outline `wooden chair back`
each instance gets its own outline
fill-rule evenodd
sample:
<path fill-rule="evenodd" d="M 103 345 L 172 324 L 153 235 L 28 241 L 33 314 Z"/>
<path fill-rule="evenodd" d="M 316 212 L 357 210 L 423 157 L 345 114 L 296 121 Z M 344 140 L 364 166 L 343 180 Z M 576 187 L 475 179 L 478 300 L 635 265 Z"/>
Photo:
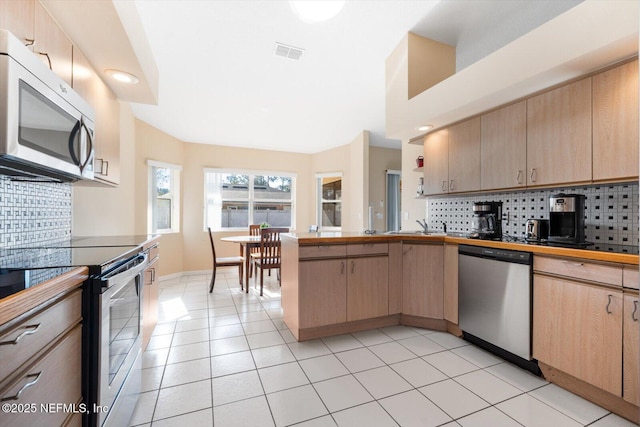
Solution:
<path fill-rule="evenodd" d="M 264 269 L 279 268 L 280 266 L 281 247 L 280 234 L 288 232 L 288 228 L 269 227 L 267 228 L 261 229 L 261 243 L 260 248 L 261 258 L 260 267 Z"/>
<path fill-rule="evenodd" d="M 249 235 L 252 236 L 260 236 L 261 234 L 261 229 L 259 224 L 253 224 L 249 225 Z M 260 253 L 260 248 L 258 247 L 252 247 L 251 249 L 251 253 L 258 254 Z"/>
<path fill-rule="evenodd" d="M 212 254 L 214 262 L 215 264 L 216 257 L 216 253 L 215 248 L 214 241 L 211 229 L 212 228 L 208 227 L 208 231 L 212 250 Z"/>

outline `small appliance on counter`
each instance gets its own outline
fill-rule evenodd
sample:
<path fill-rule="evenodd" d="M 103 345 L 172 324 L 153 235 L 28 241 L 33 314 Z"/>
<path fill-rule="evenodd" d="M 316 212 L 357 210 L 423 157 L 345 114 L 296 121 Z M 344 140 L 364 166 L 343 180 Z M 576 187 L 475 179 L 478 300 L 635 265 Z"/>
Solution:
<path fill-rule="evenodd" d="M 530 219 L 526 221 L 525 239 L 527 242 L 538 243 L 542 242 L 547 241 L 549 234 L 549 220 L 543 219 Z"/>
<path fill-rule="evenodd" d="M 472 229 L 469 237 L 473 238 L 491 240 L 502 240 L 502 229 L 501 225 L 502 213 L 502 202 L 474 202 L 473 210 L 474 214 L 472 218 Z"/>
<path fill-rule="evenodd" d="M 585 235 L 584 231 L 585 225 L 584 219 L 585 199 L 585 195 L 567 194 L 560 194 L 550 196 L 549 230 L 548 243 L 555 243 L 572 246 L 583 246 L 585 243 Z"/>

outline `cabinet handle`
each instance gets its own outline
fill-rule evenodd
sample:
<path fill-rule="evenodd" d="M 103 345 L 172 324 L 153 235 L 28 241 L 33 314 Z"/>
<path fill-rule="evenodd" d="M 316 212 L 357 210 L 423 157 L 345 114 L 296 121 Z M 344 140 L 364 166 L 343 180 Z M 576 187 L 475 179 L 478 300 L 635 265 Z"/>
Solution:
<path fill-rule="evenodd" d="M 447 187 L 446 184 L 447 184 L 445 179 L 444 181 L 443 179 L 442 183 L 442 187 L 441 188 L 443 192 L 445 192 Z"/>
<path fill-rule="evenodd" d="M 452 180 L 454 179 L 450 180 L 449 189 L 451 191 L 455 190 L 454 189 L 454 180 Z"/>
<path fill-rule="evenodd" d="M 155 268 L 152 268 L 151 271 L 151 281 L 154 282 L 155 282 Z"/>
<path fill-rule="evenodd" d="M 355 267 L 355 262 L 353 261 L 351 261 L 351 272 L 353 275 Z"/>
<path fill-rule="evenodd" d="M 522 184 L 522 178 L 523 172 L 522 170 L 518 170 L 517 176 L 516 178 L 517 184 Z"/>
<path fill-rule="evenodd" d="M 2 402 L 12 400 L 19 400 L 21 394 L 28 388 L 36 384 L 39 380 L 42 373 L 42 371 L 39 372 L 35 374 L 29 374 L 24 377 L 25 379 L 27 378 L 34 377 L 36 378 L 31 381 L 30 381 L 23 385 L 20 389 L 15 395 L 1 398 L 0 401 Z"/>
<path fill-rule="evenodd" d="M 637 300 L 633 302 L 634 304 L 634 309 L 631 316 L 633 321 L 636 322 L 638 321 L 637 314 L 638 306 L 638 302 Z"/>
<path fill-rule="evenodd" d="M 612 295 L 610 293 L 608 296 L 608 302 L 606 308 L 607 315 L 608 314 L 612 314 L 612 313 L 609 309 L 609 308 L 611 304 L 612 299 Z"/>
<path fill-rule="evenodd" d="M 532 168 L 530 176 L 530 181 L 532 182 L 536 182 L 537 176 L 537 172 L 536 168 Z"/>
<path fill-rule="evenodd" d="M 583 263 L 579 263 L 567 261 L 562 261 L 563 264 L 565 264 L 576 267 L 581 267 L 585 265 Z"/>
<path fill-rule="evenodd" d="M 340 273 L 341 275 L 344 274 L 345 267 L 345 263 L 343 260 L 341 263 L 341 273 Z"/>
<path fill-rule="evenodd" d="M 52 63 L 49 54 L 45 52 L 38 52 L 38 54 L 46 57 L 48 62 L 49 69 L 52 70 Z"/>
<path fill-rule="evenodd" d="M 40 324 L 31 325 L 27 325 L 22 327 L 23 329 L 27 329 L 19 335 L 14 339 L 13 340 L 0 342 L 0 346 L 3 345 L 16 345 L 22 337 L 36 333 L 39 328 L 42 325 L 39 323 Z"/>

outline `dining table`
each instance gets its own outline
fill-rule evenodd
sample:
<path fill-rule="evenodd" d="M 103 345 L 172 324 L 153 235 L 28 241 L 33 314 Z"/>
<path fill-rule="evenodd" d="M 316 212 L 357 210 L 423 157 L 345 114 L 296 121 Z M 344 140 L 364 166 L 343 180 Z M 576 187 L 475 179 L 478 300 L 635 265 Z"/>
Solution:
<path fill-rule="evenodd" d="M 219 240 L 226 242 L 236 243 L 240 244 L 240 255 L 245 258 L 245 279 L 244 281 L 246 293 L 250 292 L 249 291 L 249 283 L 250 263 L 250 259 L 251 249 L 256 247 L 260 247 L 261 241 L 261 236 L 243 235 L 235 236 L 223 237 Z"/>

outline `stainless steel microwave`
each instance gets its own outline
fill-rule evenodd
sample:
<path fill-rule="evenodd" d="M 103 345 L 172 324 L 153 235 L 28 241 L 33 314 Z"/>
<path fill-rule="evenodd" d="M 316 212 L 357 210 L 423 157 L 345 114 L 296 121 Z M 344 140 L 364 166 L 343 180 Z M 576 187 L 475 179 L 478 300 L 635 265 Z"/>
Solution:
<path fill-rule="evenodd" d="M 52 71 L 11 33 L 0 29 L 0 174 L 9 175 L 17 179 L 62 181 L 66 182 L 94 178 L 94 153 L 93 146 L 95 114 L 93 110 L 74 90 Z"/>

